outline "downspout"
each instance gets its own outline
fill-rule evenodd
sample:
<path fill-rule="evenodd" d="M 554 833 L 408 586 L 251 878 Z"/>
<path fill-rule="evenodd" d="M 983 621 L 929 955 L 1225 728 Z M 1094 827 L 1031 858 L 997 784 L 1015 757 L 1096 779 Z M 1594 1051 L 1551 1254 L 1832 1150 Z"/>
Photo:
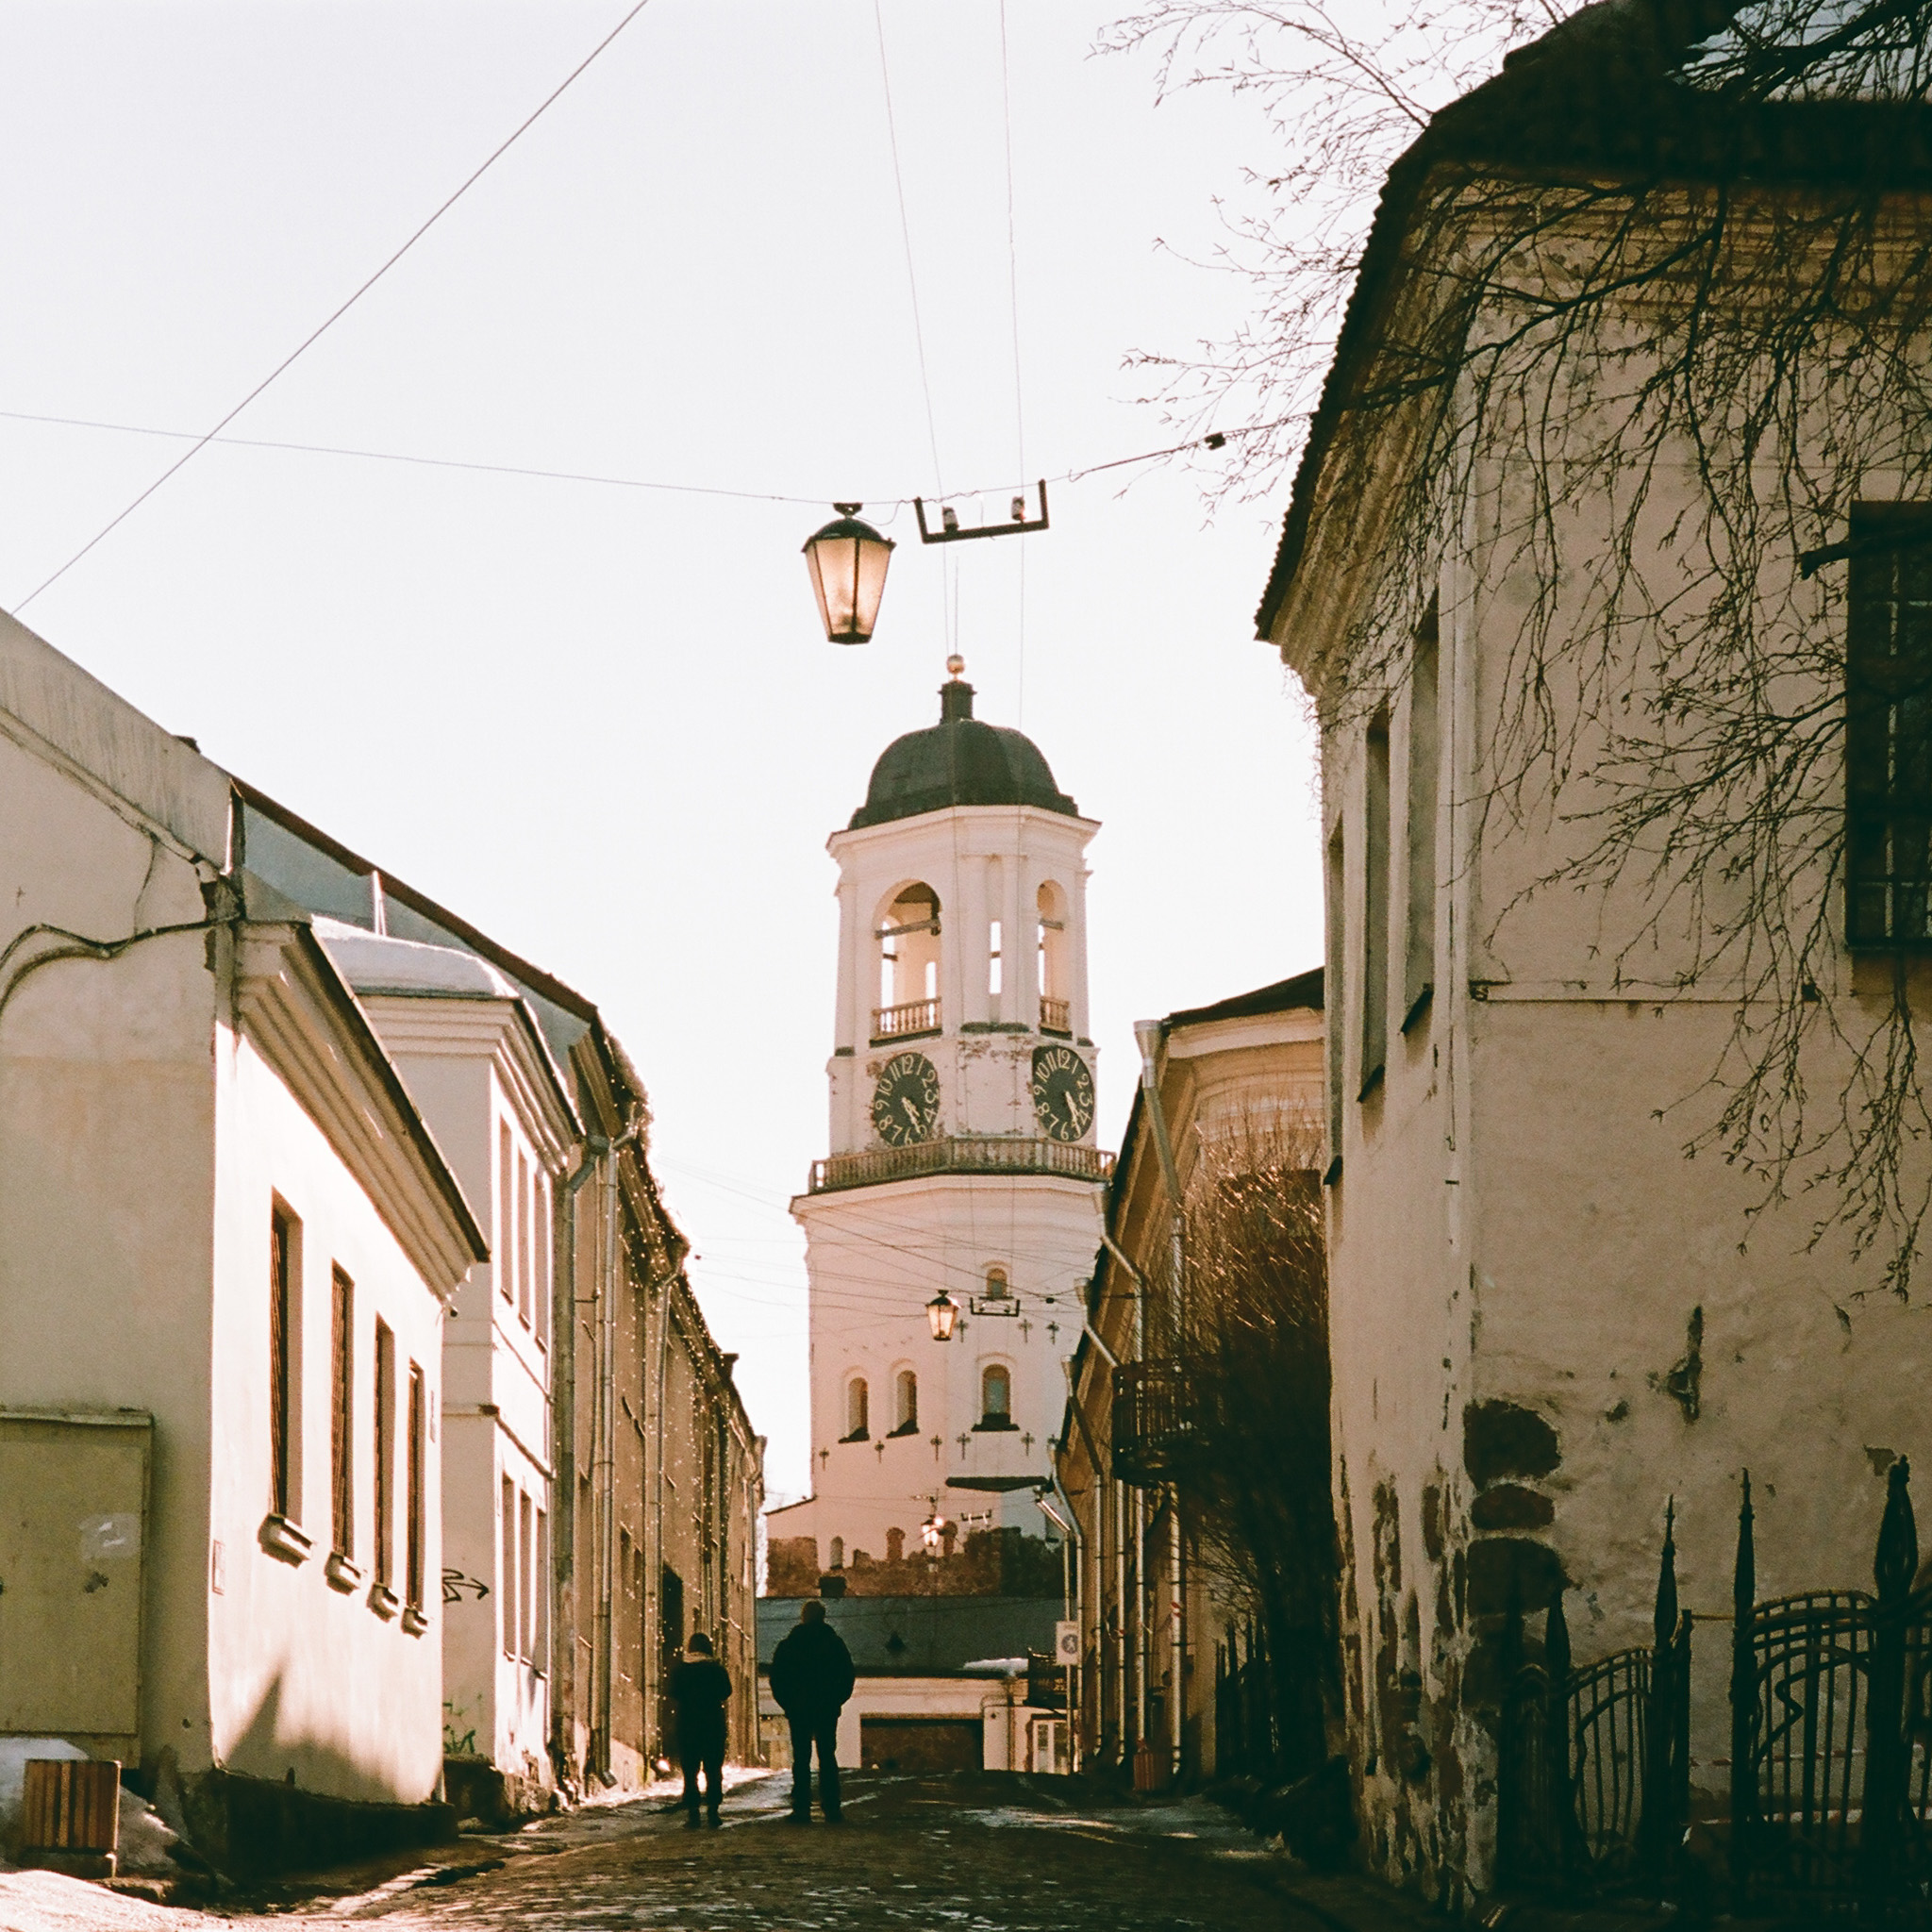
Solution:
<path fill-rule="evenodd" d="M 599 1137 L 586 1137 L 581 1165 L 564 1179 L 559 1194 L 565 1260 L 559 1273 L 566 1292 L 553 1295 L 554 1348 L 564 1399 L 553 1402 L 553 1427 L 557 1439 L 553 1459 L 559 1474 L 558 1521 L 570 1526 L 552 1553 L 554 1570 L 568 1562 L 572 1580 L 568 1634 L 559 1633 L 568 1647 L 574 1679 L 576 1668 L 580 1567 L 576 1557 L 584 1526 L 577 1521 L 575 1447 L 576 1376 L 576 1316 L 578 1283 L 577 1195 L 596 1171 L 599 1151 L 608 1144 Z M 553 1751 L 559 1765 L 572 1762 L 571 1740 L 567 1734 L 569 1716 L 560 1698 L 552 1697 Z M 594 1716 L 594 1656 L 591 1694 L 584 1698 L 582 1686 L 571 1702 Z M 553 1686 L 562 1675 L 553 1660 Z"/>
<path fill-rule="evenodd" d="M 1170 1341 L 1178 1356 L 1182 1301 L 1185 1291 L 1182 1194 L 1158 1082 L 1157 1056 L 1166 1029 L 1159 1021 L 1136 1022 L 1135 1031 L 1141 1057 L 1141 1089 L 1158 1152 L 1171 1213 L 1173 1302 L 1170 1313 Z M 1170 1523 L 1169 1588 L 1170 1694 L 1168 1700 L 1171 1776 L 1178 1780 L 1183 1771 L 1185 1710 L 1185 1619 L 1183 1591 L 1180 1496 L 1172 1482 L 1167 1488 Z"/>
<path fill-rule="evenodd" d="M 597 1399 L 600 1417 L 595 1457 L 602 1466 L 596 1659 L 599 1777 L 608 1788 L 616 1782 L 611 1768 L 614 1678 L 615 1471 L 617 1241 L 619 1178 L 618 1156 L 642 1133 L 642 1118 L 635 1117 L 624 1132 L 606 1143 L 605 1208 L 598 1331 L 601 1358 L 598 1367 Z M 593 1498 L 600 1486 L 593 1469 Z"/>

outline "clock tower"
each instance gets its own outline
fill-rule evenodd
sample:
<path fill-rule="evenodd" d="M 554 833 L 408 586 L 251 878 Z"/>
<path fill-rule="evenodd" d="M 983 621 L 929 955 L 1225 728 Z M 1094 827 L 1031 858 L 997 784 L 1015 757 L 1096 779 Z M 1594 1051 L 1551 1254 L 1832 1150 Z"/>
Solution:
<path fill-rule="evenodd" d="M 814 1538 L 824 1570 L 917 1557 L 926 1524 L 948 1550 L 959 1533 L 979 1526 L 1045 1531 L 1033 1489 L 1047 1478 L 1067 1397 L 1063 1364 L 1078 1341 L 1111 1158 L 1094 1145 L 1095 1068 L 1087 993 L 1084 851 L 1098 828 L 1058 788 L 1041 752 L 1019 731 L 979 721 L 956 657 L 936 724 L 896 739 L 874 765 L 865 801 L 827 847 L 839 867 L 840 947 L 827 1149 L 791 1209 L 807 1233 L 811 1336 L 812 1496 L 770 1516 L 773 1538 Z"/>

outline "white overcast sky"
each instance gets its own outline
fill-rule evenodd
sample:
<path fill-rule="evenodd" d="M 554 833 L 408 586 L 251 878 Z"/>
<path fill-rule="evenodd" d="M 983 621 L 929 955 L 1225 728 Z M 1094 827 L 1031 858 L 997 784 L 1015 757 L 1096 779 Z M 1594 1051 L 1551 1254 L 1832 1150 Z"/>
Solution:
<path fill-rule="evenodd" d="M 329 457 L 211 446 L 22 615 L 36 630 L 174 731 L 599 1002 L 650 1085 L 656 1165 L 701 1257 L 692 1275 L 769 1447 L 774 1495 L 801 1492 L 808 1461 L 803 1245 L 785 1206 L 824 1147 L 836 924 L 826 836 L 849 817 L 886 742 L 932 720 L 949 643 L 965 653 L 981 716 L 1024 726 L 1101 833 L 1091 849 L 1091 967 L 1105 1144 L 1116 1143 L 1132 1088 L 1132 1020 L 1225 996 L 1318 963 L 1321 920 L 1310 751 L 1299 702 L 1251 629 L 1283 504 L 1205 512 L 1198 484 L 1172 470 L 1122 471 L 1054 491 L 1049 534 L 922 551 L 907 508 L 874 643 L 842 650 L 819 634 L 798 547 L 838 498 L 886 499 L 1060 474 L 1171 441 L 1122 362 L 1136 348 L 1182 352 L 1230 325 L 1247 292 L 1236 278 L 1189 262 L 1215 246 L 1216 205 L 1269 156 L 1257 119 L 1222 95 L 1156 106 L 1148 63 L 1089 55 L 1113 8 L 1080 0 L 1008 4 L 1023 454 L 1016 413 L 997 0 L 882 0 L 939 469 L 933 464 L 871 0 L 657 0 L 391 275 L 237 423 L 230 434 L 801 497 L 795 505 L 519 479 Z M 198 432 L 211 425 L 384 259 L 622 16 L 630 0 L 358 5 L 12 0 L 2 10 L 0 410 Z M 0 607 L 18 603 L 175 458 L 178 442 L 0 418 Z"/>

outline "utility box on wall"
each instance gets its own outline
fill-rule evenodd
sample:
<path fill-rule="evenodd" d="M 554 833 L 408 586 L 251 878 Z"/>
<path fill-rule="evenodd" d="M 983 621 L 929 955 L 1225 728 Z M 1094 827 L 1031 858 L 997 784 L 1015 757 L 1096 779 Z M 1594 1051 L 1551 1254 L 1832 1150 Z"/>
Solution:
<path fill-rule="evenodd" d="M 100 1756 L 138 1758 L 140 1672 L 152 1422 L 145 1412 L 0 1409 L 0 1734 L 64 1737 Z"/>

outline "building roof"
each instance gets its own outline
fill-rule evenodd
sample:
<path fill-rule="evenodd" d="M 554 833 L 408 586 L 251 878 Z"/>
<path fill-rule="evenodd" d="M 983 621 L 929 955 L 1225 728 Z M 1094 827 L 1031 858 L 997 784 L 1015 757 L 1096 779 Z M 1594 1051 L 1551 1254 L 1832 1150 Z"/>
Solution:
<path fill-rule="evenodd" d="M 1065 1612 L 1059 1598 L 932 1596 L 821 1598 L 828 1624 L 844 1640 L 860 1675 L 1003 1674 L 990 1660 L 1054 1652 L 1055 1625 Z M 758 1660 L 767 1669 L 777 1644 L 799 1622 L 799 1598 L 759 1598 L 758 1605 Z"/>
<path fill-rule="evenodd" d="M 1163 1036 L 1186 1026 L 1236 1019 L 1258 1017 L 1295 1009 L 1323 1010 L 1324 968 L 1319 967 L 1206 1007 L 1171 1012 L 1160 1024 Z"/>
<path fill-rule="evenodd" d="M 482 956 L 455 948 L 394 938 L 318 915 L 313 928 L 358 993 L 511 1001 L 521 998 L 517 986 Z"/>
<path fill-rule="evenodd" d="M 1791 96 L 1744 81 L 1732 86 L 1702 68 L 1698 54 L 1748 8 L 1739 0 L 1597 0 L 1529 44 L 1508 54 L 1501 73 L 1438 111 L 1386 178 L 1321 399 L 1295 475 L 1279 548 L 1256 617 L 1258 638 L 1269 639 L 1303 556 L 1324 466 L 1344 421 L 1357 406 L 1398 289 L 1412 262 L 1404 244 L 1440 171 L 1447 167 L 1528 179 L 1592 179 L 1648 184 L 1711 182 L 1829 186 L 1854 184 L 1872 192 L 1932 190 L 1932 108 L 1921 101 Z"/>
<path fill-rule="evenodd" d="M 1074 800 L 1059 791 L 1043 754 L 1020 731 L 977 721 L 973 714 L 974 688 L 956 677 L 941 688 L 941 723 L 896 739 L 878 758 L 871 775 L 866 801 L 853 815 L 847 829 L 858 829 L 955 807 L 1029 806 L 1069 816 L 1078 816 Z"/>

